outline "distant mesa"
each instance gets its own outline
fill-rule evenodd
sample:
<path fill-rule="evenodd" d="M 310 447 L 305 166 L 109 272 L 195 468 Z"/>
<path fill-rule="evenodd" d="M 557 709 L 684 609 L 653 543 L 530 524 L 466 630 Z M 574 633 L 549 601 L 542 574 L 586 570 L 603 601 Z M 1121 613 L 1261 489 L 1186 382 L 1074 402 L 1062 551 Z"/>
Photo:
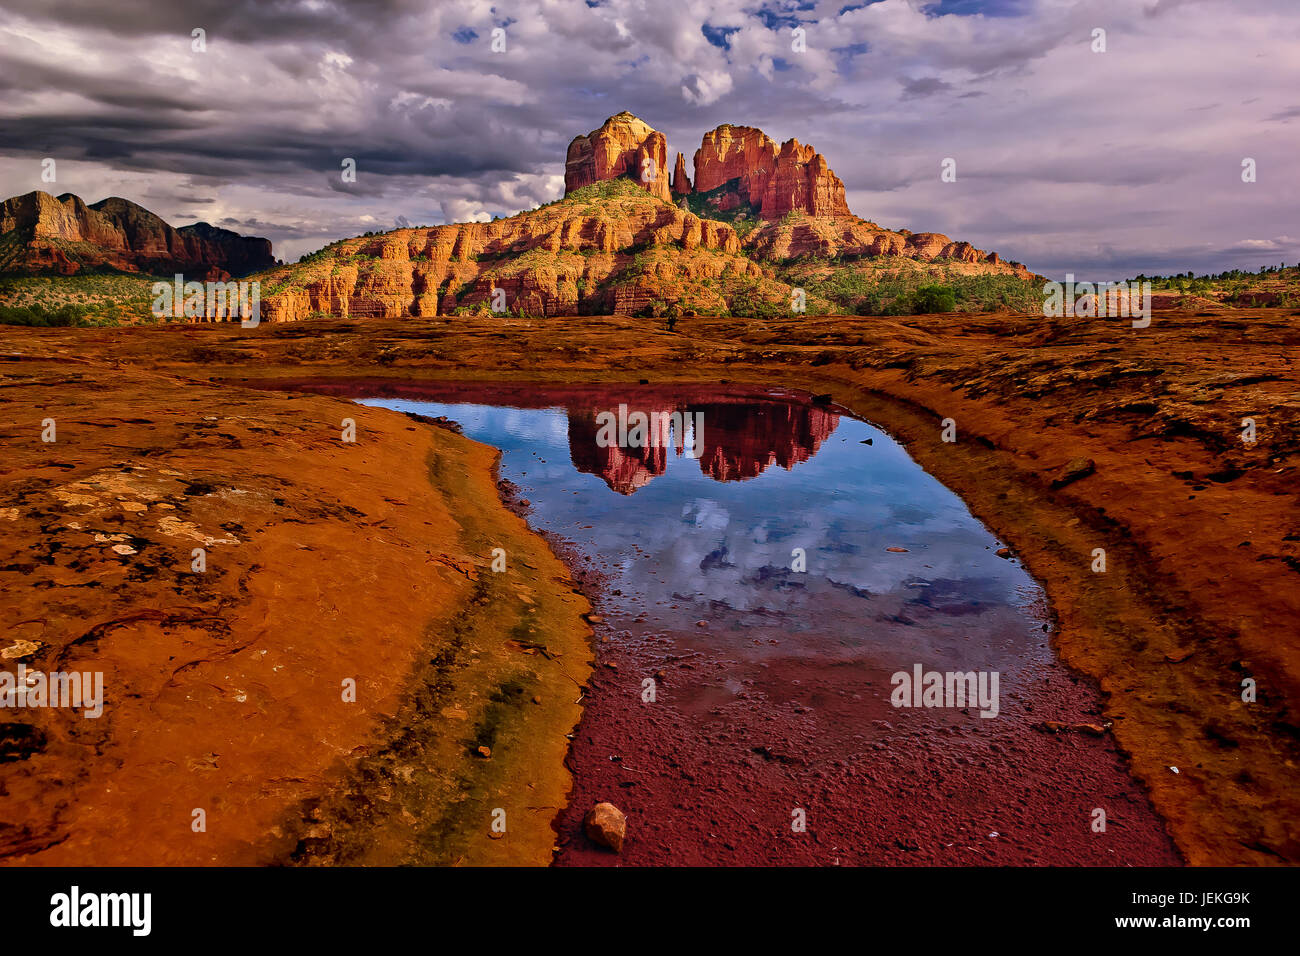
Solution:
<path fill-rule="evenodd" d="M 202 222 L 176 229 L 140 205 L 114 196 L 88 206 L 79 196 L 68 193 L 55 197 L 41 190 L 6 199 L 0 206 L 0 272 L 15 274 L 47 274 L 70 275 L 91 271 L 114 271 L 160 275 L 184 274 L 189 279 L 218 279 L 246 275 L 275 265 L 269 239 L 248 237 Z"/>

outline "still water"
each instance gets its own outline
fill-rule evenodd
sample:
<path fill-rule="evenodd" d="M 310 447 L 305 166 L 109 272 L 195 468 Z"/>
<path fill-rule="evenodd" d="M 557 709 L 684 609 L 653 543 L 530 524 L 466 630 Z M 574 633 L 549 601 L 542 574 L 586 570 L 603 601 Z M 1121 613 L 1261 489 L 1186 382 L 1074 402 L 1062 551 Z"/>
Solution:
<path fill-rule="evenodd" d="M 707 626 L 712 649 L 724 644 L 750 662 L 793 649 L 826 660 L 856 661 L 885 679 L 879 693 L 888 694 L 888 675 L 918 665 L 938 671 L 1000 670 L 1002 693 L 1015 686 L 1017 672 L 1049 657 L 1039 612 L 1040 589 L 1016 562 L 996 556 L 999 543 L 954 494 L 922 470 L 895 440 L 866 422 L 791 393 L 626 389 L 507 390 L 459 386 L 439 401 L 371 397 L 363 403 L 456 420 L 468 436 L 501 449 L 501 476 L 518 485 L 532 506 L 531 522 L 568 540 L 597 560 L 610 579 L 604 612 L 631 632 L 680 633 Z M 688 428 L 659 428 L 654 448 L 602 442 L 601 425 L 628 421 L 634 412 L 678 414 Z"/>

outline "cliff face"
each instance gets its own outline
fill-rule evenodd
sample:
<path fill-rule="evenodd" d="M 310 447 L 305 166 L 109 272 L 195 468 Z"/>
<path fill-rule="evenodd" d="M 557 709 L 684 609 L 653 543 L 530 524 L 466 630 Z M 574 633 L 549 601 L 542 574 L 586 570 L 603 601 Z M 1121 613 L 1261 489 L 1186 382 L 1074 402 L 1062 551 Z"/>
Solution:
<path fill-rule="evenodd" d="M 55 197 L 41 190 L 8 199 L 0 207 L 0 236 L 6 248 L 0 270 L 19 273 L 53 272 L 68 275 L 87 269 L 109 269 L 167 275 L 178 272 L 197 279 L 242 275 L 274 266 L 270 240 L 249 237 L 201 223 L 176 229 L 143 207 L 115 196 L 90 205 L 71 193 Z"/>
<path fill-rule="evenodd" d="M 271 241 L 265 238 L 245 236 L 204 222 L 191 224 L 175 230 L 186 240 L 186 246 L 200 262 L 213 263 L 236 277 L 263 270 L 274 265 Z"/>
<path fill-rule="evenodd" d="M 666 201 L 670 200 L 666 137 L 630 113 L 623 112 L 609 118 L 600 128 L 584 136 L 578 136 L 570 143 L 566 159 L 565 194 L 600 181 L 626 177 L 636 182 L 653 195 Z"/>
<path fill-rule="evenodd" d="M 760 204 L 764 187 L 775 169 L 776 145 L 757 128 L 723 125 L 705 134 L 694 158 L 695 174 L 695 193 L 706 193 L 722 187 L 733 180 L 738 181 L 736 192 L 743 200 L 756 206 Z"/>
<path fill-rule="evenodd" d="M 337 242 L 311 261 L 272 272 L 262 284 L 262 318 L 289 322 L 322 313 L 371 317 L 450 315 L 455 309 L 490 310 L 495 288 L 504 291 L 504 307 L 513 314 L 550 315 L 589 312 L 634 313 L 658 302 L 693 301 L 724 304 L 724 293 L 731 285 L 750 287 L 768 282 L 776 299 L 786 287 L 771 281 L 762 268 L 744 256 L 734 228 L 650 199 L 630 182 L 617 193 L 594 201 L 579 194 L 559 203 L 492 223 L 468 223 L 405 230 Z"/>
<path fill-rule="evenodd" d="M 825 159 L 810 146 L 806 146 L 793 139 L 783 144 L 777 156 L 774 171 L 764 188 L 760 214 L 764 220 L 775 221 L 793 211 L 801 211 L 812 217 L 846 217 L 851 215 L 847 205 L 844 184 L 830 169 Z"/>
<path fill-rule="evenodd" d="M 751 205 L 763 220 L 775 221 L 792 211 L 800 211 L 812 216 L 850 216 L 843 183 L 830 169 L 824 158 L 811 147 L 790 139 L 778 149 L 777 144 L 757 128 L 723 125 L 705 134 L 695 157 L 695 193 L 723 192 L 709 200 L 721 212 L 746 203 Z"/>

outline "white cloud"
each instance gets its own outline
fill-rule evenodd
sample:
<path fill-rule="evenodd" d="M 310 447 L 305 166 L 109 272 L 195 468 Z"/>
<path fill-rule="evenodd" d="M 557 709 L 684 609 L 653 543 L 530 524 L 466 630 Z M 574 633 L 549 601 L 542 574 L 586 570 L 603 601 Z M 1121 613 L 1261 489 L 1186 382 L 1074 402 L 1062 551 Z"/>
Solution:
<path fill-rule="evenodd" d="M 480 207 L 476 203 L 464 200 L 442 200 L 441 205 L 444 218 L 447 222 L 490 222 L 492 217 L 490 213 Z"/>

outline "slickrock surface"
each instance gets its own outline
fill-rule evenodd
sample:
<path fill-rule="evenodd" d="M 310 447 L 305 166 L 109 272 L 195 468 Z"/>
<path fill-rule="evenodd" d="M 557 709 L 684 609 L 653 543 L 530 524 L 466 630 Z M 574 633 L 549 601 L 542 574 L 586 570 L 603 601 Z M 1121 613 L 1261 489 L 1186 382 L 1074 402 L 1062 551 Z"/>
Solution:
<path fill-rule="evenodd" d="M 328 398 L 247 391 L 105 361 L 103 339 L 5 336 L 0 363 L 0 580 L 5 670 L 103 672 L 106 700 L 98 720 L 64 709 L 0 709 L 0 859 L 17 864 L 546 863 L 554 840 L 551 820 L 570 787 L 563 761 L 590 655 L 585 600 L 572 592 L 566 567 L 498 499 L 492 476 L 497 454 L 485 446 L 399 414 Z M 507 572 L 491 572 L 492 548 L 505 548 Z M 343 418 L 355 420 L 356 442 L 342 442 Z M 46 418 L 56 421 L 55 443 L 40 440 Z M 505 834 L 491 830 L 497 808 L 505 810 Z M 205 571 L 194 571 L 194 548 L 205 549 Z"/>
<path fill-rule="evenodd" d="M 1133 329 L 1127 320 L 1064 319 L 1008 314 L 751 321 L 686 319 L 672 333 L 647 320 L 585 317 L 543 324 L 522 320 L 333 323 L 331 332 L 274 326 L 260 336 L 239 330 L 161 330 L 151 350 L 187 362 L 201 355 L 209 374 L 253 378 L 354 376 L 383 355 L 385 377 L 579 381 L 730 382 L 797 387 L 824 394 L 902 439 L 920 465 L 959 494 L 1044 585 L 1056 620 L 1057 647 L 1066 663 L 1099 681 L 1116 740 L 1190 863 L 1300 862 L 1293 822 L 1300 811 L 1300 604 L 1300 510 L 1296 502 L 1300 461 L 1299 317 L 1280 309 L 1209 315 L 1157 311 L 1148 330 Z M 1094 460 L 1095 473 L 1054 491 L 1052 480 L 1074 457 Z M 1241 420 L 1254 417 L 1259 438 L 1253 446 L 1241 443 Z M 941 420 L 956 421 L 958 443 L 941 442 Z M 1242 702 L 1245 678 L 1258 681 L 1258 702 Z M 1092 572 L 1097 547 L 1107 551 L 1107 572 Z"/>
<path fill-rule="evenodd" d="M 382 458 L 349 478 L 347 453 L 336 448 L 305 472 L 297 461 L 275 464 L 285 442 L 217 423 L 243 447 L 220 447 L 216 475 L 207 443 L 186 451 L 190 437 L 118 439 L 86 462 L 38 447 L 39 419 L 69 400 L 115 423 L 116 435 L 182 413 L 186 423 L 243 411 L 246 393 L 165 378 L 174 376 L 270 386 L 362 376 L 400 383 L 431 380 L 743 383 L 792 387 L 823 394 L 896 435 L 924 468 L 959 494 L 1047 589 L 1058 650 L 1066 663 L 1099 682 L 1111 731 L 1186 859 L 1195 864 L 1300 862 L 1293 822 L 1300 813 L 1300 510 L 1296 505 L 1300 456 L 1300 319 L 1289 311 L 1263 309 L 1206 315 L 1161 310 L 1142 331 L 1125 321 L 998 314 L 859 318 L 683 319 L 672 334 L 652 320 L 569 316 L 546 322 L 508 317 L 316 322 L 307 325 L 171 326 L 122 330 L 5 330 L 5 351 L 64 356 L 38 365 L 7 364 L 5 442 L 11 472 L 4 509 L 17 509 L 4 583 L 6 593 L 30 593 L 33 575 L 51 574 L 72 544 L 50 556 L 46 527 L 79 518 L 43 502 L 56 489 L 124 462 L 174 469 L 219 488 L 249 488 L 255 474 L 314 485 L 285 501 L 344 501 L 365 515 L 300 515 L 288 553 L 303 539 L 345 565 L 309 556 L 303 580 L 338 582 L 376 566 L 378 491 L 405 501 L 409 460 Z M 40 846 L 79 806 L 56 774 L 31 772 L 33 756 L 4 765 L 6 810 L 11 846 Z M 293 603 L 283 627 L 290 637 L 255 647 L 314 647 L 295 635 L 318 635 L 335 616 L 320 602 Z M 16 636 L 40 641 L 49 598 L 6 606 Z M 249 540 L 253 517 L 235 515 L 243 531 L 200 511 L 183 517 L 205 533 Z M 106 596 L 72 589 L 66 617 L 96 624 Z M 130 644 L 167 661 L 177 642 L 152 623 L 148 641 Z M 94 378 L 69 382 L 68 356 L 104 364 Z M 1057 488 L 1051 485 L 1074 458 L 1093 461 L 1093 471 Z M 319 423 L 332 427 L 341 407 L 298 398 Z M 351 597 L 382 615 L 398 612 L 363 589 Z M 227 688 L 224 670 L 206 674 L 213 700 Z M 368 793 L 366 773 L 355 774 L 341 793 Z M 1046 745 L 1073 746 L 1077 734 L 1042 734 Z M 1256 421 L 1257 442 L 1242 444 L 1242 419 Z M 379 428 L 377 413 L 355 409 L 359 426 Z M 956 421 L 957 443 L 940 440 L 945 417 Z M 103 640 L 76 644 L 78 654 L 114 647 Z M 1257 682 L 1258 701 L 1241 699 L 1246 679 Z M 1093 572 L 1098 548 L 1106 551 L 1106 572 Z M 252 416 L 262 421 L 283 407 L 272 403 Z M 563 584 L 538 582 L 535 600 Z M 646 822 L 629 813 L 629 828 L 640 834 Z M 67 760 L 61 773 L 75 776 L 80 761 Z M 78 547 L 109 549 L 90 535 Z M 263 620 L 262 607 L 238 618 Z"/>

